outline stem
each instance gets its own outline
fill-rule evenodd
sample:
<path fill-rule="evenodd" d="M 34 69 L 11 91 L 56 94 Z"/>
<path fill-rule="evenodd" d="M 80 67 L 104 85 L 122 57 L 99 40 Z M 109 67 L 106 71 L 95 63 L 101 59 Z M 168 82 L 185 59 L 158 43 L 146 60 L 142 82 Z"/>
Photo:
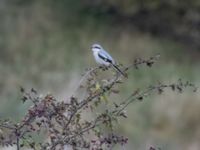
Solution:
<path fill-rule="evenodd" d="M 19 141 L 20 140 L 18 136 L 17 137 L 17 144 L 16 142 L 17 146 L 17 150 L 20 150 L 20 146 Z"/>
<path fill-rule="evenodd" d="M 96 68 L 93 68 L 87 72 L 86 73 L 81 79 L 77 85 L 74 91 L 71 95 L 75 94 L 79 88 L 84 79 L 93 72 L 97 70 L 98 69 L 100 68 L 98 67 L 94 67 Z"/>

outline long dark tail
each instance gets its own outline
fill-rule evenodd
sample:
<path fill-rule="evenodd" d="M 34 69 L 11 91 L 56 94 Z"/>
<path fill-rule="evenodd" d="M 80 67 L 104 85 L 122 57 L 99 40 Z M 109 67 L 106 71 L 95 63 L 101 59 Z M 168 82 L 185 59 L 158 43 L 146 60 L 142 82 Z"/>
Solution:
<path fill-rule="evenodd" d="M 119 69 L 116 65 L 111 63 L 114 68 L 122 75 L 127 78 L 127 75 Z"/>

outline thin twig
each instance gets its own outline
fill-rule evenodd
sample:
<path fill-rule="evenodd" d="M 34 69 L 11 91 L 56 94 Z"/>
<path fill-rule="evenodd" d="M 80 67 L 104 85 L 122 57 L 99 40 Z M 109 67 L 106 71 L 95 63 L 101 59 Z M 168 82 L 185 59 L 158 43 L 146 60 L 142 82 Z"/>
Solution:
<path fill-rule="evenodd" d="M 17 146 L 17 150 L 21 150 L 20 149 L 19 137 L 17 135 L 17 143 L 16 141 Z"/>
<path fill-rule="evenodd" d="M 74 95 L 78 90 L 81 84 L 88 75 L 90 75 L 90 74 L 100 68 L 98 67 L 94 67 L 96 68 L 93 68 L 85 73 L 84 75 L 79 82 L 75 88 L 74 92 L 70 95 Z"/>

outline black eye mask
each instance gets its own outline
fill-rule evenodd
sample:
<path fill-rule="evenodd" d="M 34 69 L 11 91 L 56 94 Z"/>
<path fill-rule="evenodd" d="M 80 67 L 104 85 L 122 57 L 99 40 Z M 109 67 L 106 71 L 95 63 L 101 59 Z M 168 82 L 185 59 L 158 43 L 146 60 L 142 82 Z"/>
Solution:
<path fill-rule="evenodd" d="M 101 49 L 100 47 L 96 46 L 95 46 L 92 48 Z"/>

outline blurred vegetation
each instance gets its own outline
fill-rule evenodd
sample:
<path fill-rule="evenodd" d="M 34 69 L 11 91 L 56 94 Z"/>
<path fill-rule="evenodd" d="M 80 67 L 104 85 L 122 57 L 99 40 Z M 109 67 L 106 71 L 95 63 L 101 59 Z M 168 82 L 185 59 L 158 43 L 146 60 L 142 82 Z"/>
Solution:
<path fill-rule="evenodd" d="M 34 87 L 40 91 L 45 93 L 49 91 L 61 99 L 66 99 L 74 89 L 74 86 L 80 78 L 80 74 L 84 69 L 95 65 L 89 46 L 95 42 L 101 43 L 120 63 L 128 64 L 138 57 L 147 57 L 159 53 L 161 54 L 160 63 L 151 69 L 142 69 L 132 72 L 129 78 L 130 82 L 126 87 L 120 87 L 124 91 L 124 95 L 129 91 L 135 88 L 142 88 L 160 80 L 170 82 L 181 78 L 192 81 L 199 85 L 199 76 L 200 72 L 199 68 L 200 14 L 200 2 L 197 0 L 130 0 L 87 0 L 83 1 L 79 0 L 62 0 L 58 1 L 48 0 L 1 0 L 0 3 L 0 75 L 0 97 L 1 101 L 0 110 L 0 117 L 18 119 L 24 114 L 27 108 L 20 104 L 19 93 L 19 87 L 24 86 L 28 88 Z M 168 92 L 162 96 L 154 96 L 145 102 L 136 104 L 128 109 L 129 120 L 123 122 L 119 131 L 131 138 L 130 145 L 127 149 L 135 148 L 140 149 L 145 149 L 151 145 L 158 145 L 162 150 L 169 149 L 199 149 L 200 146 L 198 142 L 200 135 L 199 121 L 198 117 L 200 113 L 199 108 L 199 93 L 195 94 L 188 93 L 181 95 Z M 113 98 L 120 99 L 118 96 Z"/>

